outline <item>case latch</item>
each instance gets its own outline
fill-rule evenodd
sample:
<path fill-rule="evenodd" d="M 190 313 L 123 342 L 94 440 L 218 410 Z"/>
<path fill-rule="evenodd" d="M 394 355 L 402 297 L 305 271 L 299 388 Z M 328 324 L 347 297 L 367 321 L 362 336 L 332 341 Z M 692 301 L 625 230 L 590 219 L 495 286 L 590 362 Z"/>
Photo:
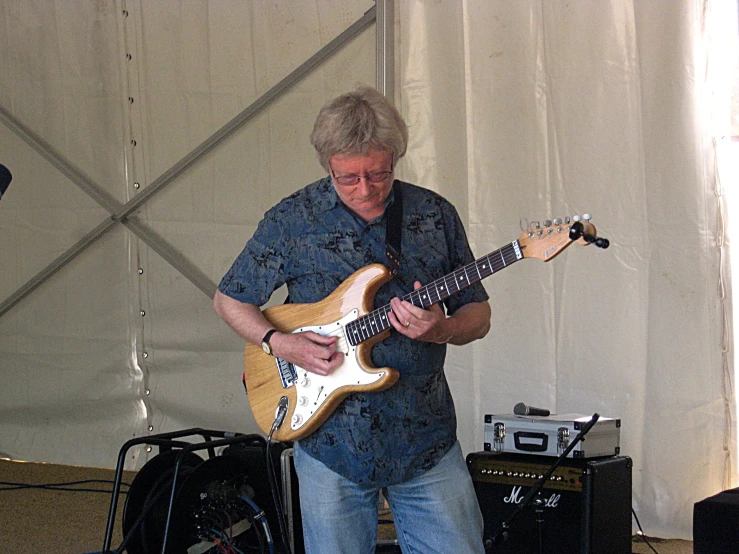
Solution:
<path fill-rule="evenodd" d="M 570 433 L 569 428 L 565 427 L 559 427 L 557 433 L 557 445 L 558 455 L 561 455 L 564 451 L 569 446 L 570 438 Z"/>
<path fill-rule="evenodd" d="M 504 448 L 504 443 L 506 432 L 505 423 L 501 422 L 496 422 L 493 427 L 493 452 L 503 452 Z"/>

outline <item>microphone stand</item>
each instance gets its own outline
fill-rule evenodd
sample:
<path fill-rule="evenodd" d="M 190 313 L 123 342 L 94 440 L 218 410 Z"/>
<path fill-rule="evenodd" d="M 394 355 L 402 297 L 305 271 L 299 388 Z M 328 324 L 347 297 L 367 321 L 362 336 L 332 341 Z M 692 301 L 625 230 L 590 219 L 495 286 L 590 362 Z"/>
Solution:
<path fill-rule="evenodd" d="M 539 533 L 539 553 L 543 554 L 543 550 L 541 529 L 543 522 L 543 514 L 544 506 L 541 498 L 534 499 L 553 473 L 562 462 L 579 442 L 583 440 L 585 436 L 595 424 L 600 417 L 598 413 L 594 413 L 592 417 L 583 427 L 580 432 L 563 452 L 554 462 L 540 480 L 535 483 L 515 509 L 508 519 L 501 523 L 500 528 L 494 537 L 485 541 L 485 550 L 487 551 L 492 547 L 508 540 L 508 530 L 517 517 L 532 503 L 535 505 L 535 510 L 537 515 L 536 520 Z"/>

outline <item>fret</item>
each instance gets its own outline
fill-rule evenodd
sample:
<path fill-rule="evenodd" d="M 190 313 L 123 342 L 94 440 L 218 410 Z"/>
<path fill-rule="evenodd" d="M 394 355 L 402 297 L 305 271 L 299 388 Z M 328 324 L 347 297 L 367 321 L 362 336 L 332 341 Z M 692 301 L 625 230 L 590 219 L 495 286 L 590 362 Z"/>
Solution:
<path fill-rule="evenodd" d="M 387 314 L 389 310 L 390 309 L 386 306 L 384 307 L 379 309 L 383 330 L 384 330 L 388 329 L 391 325 L 388 318 Z"/>
<path fill-rule="evenodd" d="M 459 284 L 458 276 L 457 275 L 457 271 L 454 271 L 452 275 L 453 275 L 454 279 L 454 285 L 456 286 L 456 290 L 453 292 L 457 292 L 462 289 L 461 288 Z"/>
<path fill-rule="evenodd" d="M 365 316 L 360 319 L 360 326 L 359 324 L 360 331 L 362 338 L 363 341 L 369 339 L 371 336 L 367 328 L 367 316 Z"/>
<path fill-rule="evenodd" d="M 381 309 L 377 309 L 379 310 L 374 310 L 371 314 L 374 325 L 375 330 L 374 335 L 378 334 L 382 332 L 386 329 L 383 319 L 383 315 Z"/>
<path fill-rule="evenodd" d="M 374 314 L 374 319 L 377 329 L 377 333 L 383 332 L 386 328 L 384 319 L 384 315 L 381 310 L 376 310 L 372 313 Z"/>
<path fill-rule="evenodd" d="M 358 333 L 356 322 L 350 322 L 347 326 L 349 341 L 352 346 L 356 346 L 361 342 L 361 338 Z"/>
<path fill-rule="evenodd" d="M 493 261 L 492 254 L 490 254 L 486 256 L 486 257 L 488 264 L 488 269 L 490 273 L 491 274 L 492 274 L 496 271 L 494 267 Z"/>
<path fill-rule="evenodd" d="M 434 304 L 429 297 L 429 291 L 428 286 L 425 286 L 418 290 L 424 309 Z"/>
<path fill-rule="evenodd" d="M 373 336 L 379 333 L 381 331 L 378 331 L 377 326 L 377 322 L 375 318 L 375 313 L 374 311 L 367 315 L 369 322 L 369 327 L 371 331 Z"/>
<path fill-rule="evenodd" d="M 504 262 L 501 265 L 501 261 L 497 258 L 501 257 L 502 259 L 502 252 L 499 250 L 494 253 L 498 255 L 492 260 L 495 271 L 503 270 L 506 266 Z"/>
<path fill-rule="evenodd" d="M 427 307 L 425 306 L 424 305 L 423 298 L 421 294 L 422 289 L 413 292 L 415 298 L 414 305 L 415 305 L 424 309 Z"/>
<path fill-rule="evenodd" d="M 453 290 L 454 293 L 459 292 L 464 287 L 460 285 L 458 274 L 460 272 L 456 269 L 453 273 L 454 280 L 453 284 L 456 289 L 451 289 L 449 290 Z"/>
<path fill-rule="evenodd" d="M 467 287 L 468 283 L 467 282 L 465 273 L 463 268 L 459 268 L 455 273 L 456 280 L 458 287 L 458 291 L 460 291 Z M 461 285 L 460 283 L 461 280 Z"/>
<path fill-rule="evenodd" d="M 409 302 L 415 306 L 420 307 L 420 298 L 418 295 L 417 291 L 414 291 L 406 295 L 405 299 Z"/>
<path fill-rule="evenodd" d="M 430 290 L 429 293 L 429 299 L 430 297 L 432 303 L 435 304 L 443 299 L 439 293 L 439 287 L 436 283 L 438 282 L 436 281 L 432 282 L 431 284 L 434 285 L 434 291 L 433 295 Z"/>
<path fill-rule="evenodd" d="M 482 267 L 483 269 L 486 277 L 490 275 L 494 272 L 493 271 L 490 264 L 490 260 L 489 256 L 485 256 L 484 258 L 485 262 L 484 261 Z"/>
<path fill-rule="evenodd" d="M 361 318 L 352 323 L 352 328 L 351 337 L 355 344 L 359 344 L 363 340 L 359 323 L 361 322 Z"/>

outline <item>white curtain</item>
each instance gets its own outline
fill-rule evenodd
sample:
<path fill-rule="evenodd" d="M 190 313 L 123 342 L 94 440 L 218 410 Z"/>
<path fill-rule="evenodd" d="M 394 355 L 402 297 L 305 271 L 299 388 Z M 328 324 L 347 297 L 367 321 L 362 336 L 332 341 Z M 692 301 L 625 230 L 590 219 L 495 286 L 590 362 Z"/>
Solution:
<path fill-rule="evenodd" d="M 478 257 L 514 240 L 534 222 L 586 213 L 611 245 L 608 250 L 573 245 L 548 264 L 528 259 L 485 281 L 494 315 L 490 335 L 471 346 L 450 349 L 447 375 L 454 391 L 464 452 L 482 450 L 484 414 L 508 414 L 519 400 L 551 411 L 621 418 L 621 453 L 633 459 L 633 506 L 648 535 L 690 538 L 693 502 L 736 484 L 729 327 L 721 200 L 715 182 L 712 142 L 706 124 L 708 39 L 714 3 L 694 0 L 610 1 L 409 0 L 396 2 L 396 100 L 411 128 L 411 148 L 398 169 L 401 177 L 445 194 L 459 209 Z M 37 135 L 119 205 L 134 199 L 165 172 L 373 6 L 372 0 L 297 0 L 292 3 L 146 0 L 0 2 L 0 108 Z M 213 314 L 208 297 L 127 227 L 119 223 L 0 317 L 0 452 L 15 459 L 113 467 L 121 444 L 133 437 L 190 427 L 257 432 L 239 381 L 243 343 Z M 148 200 L 133 216 L 216 284 L 270 205 L 322 174 L 307 140 L 316 112 L 326 100 L 360 82 L 375 83 L 375 38 L 372 26 Z M 0 130 L 0 162 L 10 167 L 15 179 L 0 203 L 0 303 L 111 215 L 108 209 L 86 194 L 4 117 Z M 136 449 L 128 467 L 141 467 L 150 454 Z"/>
<path fill-rule="evenodd" d="M 452 197 L 466 217 L 472 245 L 478 257 L 512 241 L 533 221 L 589 213 L 600 234 L 611 240 L 609 250 L 573 246 L 546 265 L 534 260 L 518 264 L 486 282 L 493 310 L 493 327 L 487 339 L 453 352 L 448 374 L 454 385 L 465 449 L 479 449 L 483 441 L 483 415 L 509 413 L 519 401 L 558 412 L 621 418 L 621 453 L 633 459 L 633 506 L 648 535 L 691 537 L 692 503 L 736 483 L 734 420 L 723 316 L 728 308 L 720 295 L 721 231 L 707 115 L 706 50 L 712 2 L 642 2 L 619 0 L 604 2 L 470 1 L 400 2 L 400 101 L 414 138 L 404 168 L 407 178 Z"/>

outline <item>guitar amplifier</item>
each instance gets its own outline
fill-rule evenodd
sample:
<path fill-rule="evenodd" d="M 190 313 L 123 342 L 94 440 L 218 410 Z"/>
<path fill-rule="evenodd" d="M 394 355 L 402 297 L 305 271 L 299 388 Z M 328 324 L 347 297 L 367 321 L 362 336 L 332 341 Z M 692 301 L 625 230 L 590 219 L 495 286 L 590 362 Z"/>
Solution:
<path fill-rule="evenodd" d="M 538 493 L 540 504 L 537 509 L 533 504 L 521 511 L 508 527 L 505 539 L 492 546 L 489 552 L 515 554 L 631 554 L 631 519 L 632 461 L 627 457 L 612 456 L 596 459 L 565 459 L 555 471 Z M 484 538 L 487 545 L 498 533 L 502 524 L 510 518 L 528 492 L 551 467 L 551 459 L 531 455 L 485 452 L 478 452 L 467 455 L 467 462 L 484 520 Z"/>

